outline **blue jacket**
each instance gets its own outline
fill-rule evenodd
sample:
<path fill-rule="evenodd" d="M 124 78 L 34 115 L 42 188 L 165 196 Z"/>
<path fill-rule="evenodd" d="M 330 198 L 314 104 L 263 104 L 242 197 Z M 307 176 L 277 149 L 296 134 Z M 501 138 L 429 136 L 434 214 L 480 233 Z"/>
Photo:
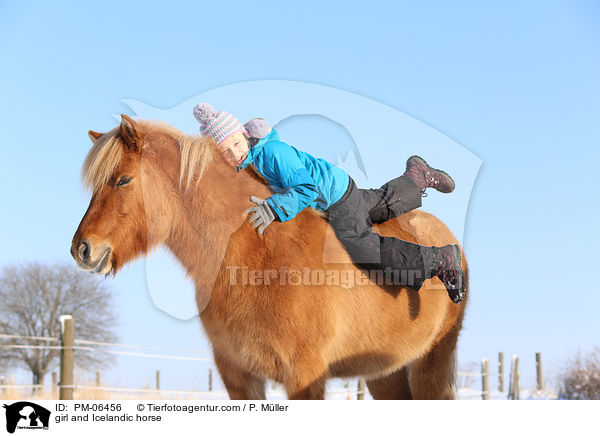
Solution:
<path fill-rule="evenodd" d="M 266 200 L 281 222 L 290 220 L 308 206 L 321 210 L 326 210 L 343 196 L 349 184 L 349 176 L 345 171 L 324 160 L 298 150 L 284 142 L 280 141 L 278 133 L 272 127 L 270 132 L 250 149 L 246 158 L 238 168 L 238 172 L 252 163 L 258 173 L 262 175 L 275 193 Z"/>

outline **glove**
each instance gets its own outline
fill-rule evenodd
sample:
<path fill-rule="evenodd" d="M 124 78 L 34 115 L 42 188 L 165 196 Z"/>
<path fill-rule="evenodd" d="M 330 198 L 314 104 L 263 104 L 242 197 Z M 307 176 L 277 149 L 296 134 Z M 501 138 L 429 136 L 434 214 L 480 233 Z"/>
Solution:
<path fill-rule="evenodd" d="M 250 201 L 256 204 L 257 206 L 252 207 L 247 210 L 246 213 L 255 213 L 250 219 L 250 223 L 254 223 L 253 227 L 256 228 L 258 227 L 258 232 L 262 235 L 267 227 L 275 220 L 275 216 L 269 205 L 267 204 L 266 200 L 260 199 L 254 196 L 250 196 Z"/>

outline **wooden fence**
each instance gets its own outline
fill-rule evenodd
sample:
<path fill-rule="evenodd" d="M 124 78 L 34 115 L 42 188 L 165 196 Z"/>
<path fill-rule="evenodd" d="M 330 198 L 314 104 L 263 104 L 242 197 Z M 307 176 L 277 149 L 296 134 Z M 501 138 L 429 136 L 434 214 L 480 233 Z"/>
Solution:
<path fill-rule="evenodd" d="M 520 400 L 521 377 L 519 369 L 519 357 L 515 355 L 512 357 L 510 373 L 508 378 L 509 382 L 507 397 L 510 400 Z M 482 359 L 481 364 L 481 373 L 459 372 L 458 375 L 471 376 L 481 376 L 481 390 L 478 395 L 484 400 L 490 400 L 490 367 L 488 359 Z M 504 393 L 504 352 L 498 353 L 498 382 L 497 389 L 499 393 Z M 543 391 L 542 364 L 541 352 L 535 353 L 536 369 L 536 387 L 537 391 Z"/>
<path fill-rule="evenodd" d="M 213 391 L 213 374 L 212 369 L 208 369 L 208 391 L 187 391 L 161 390 L 161 378 L 160 371 L 156 370 L 155 389 L 122 388 L 101 386 L 101 375 L 99 371 L 96 372 L 95 386 L 79 386 L 74 384 L 74 350 L 79 349 L 88 351 L 100 349 L 89 345 L 104 346 L 116 346 L 136 348 L 150 348 L 146 347 L 118 344 L 111 344 L 75 339 L 75 320 L 71 315 L 60 316 L 61 327 L 60 346 L 36 346 L 14 345 L 12 347 L 33 348 L 53 348 L 60 349 L 60 380 L 56 373 L 52 373 L 52 380 L 53 392 L 58 390 L 59 400 L 69 400 L 74 398 L 74 390 L 78 388 L 93 389 L 104 391 L 194 395 L 225 395 L 225 391 Z M 458 371 L 459 376 L 474 376 L 481 377 L 481 391 L 476 395 L 485 400 L 490 400 L 490 363 L 488 359 L 481 359 L 481 373 L 464 372 Z M 520 387 L 521 381 L 519 369 L 519 357 L 514 355 L 511 362 L 507 399 L 516 400 L 520 399 Z M 120 351 L 109 349 L 102 349 L 105 352 L 137 356 L 185 360 L 212 361 L 210 357 L 193 357 Z M 345 385 L 346 390 L 338 392 L 328 392 L 328 394 L 345 394 L 349 400 L 354 396 L 358 401 L 365 398 L 366 389 L 364 379 L 359 377 L 355 391 L 350 389 L 347 381 Z M 498 380 L 497 389 L 499 393 L 504 393 L 504 353 L 500 352 L 498 356 Z M 543 387 L 541 353 L 535 354 L 537 381 L 537 390 L 541 391 Z M 15 385 L 13 380 L 7 385 L 5 377 L 0 377 L 0 392 L 11 387 L 16 388 L 37 388 L 33 385 Z M 34 338 L 29 339 L 56 341 L 56 338 Z M 20 336 L 0 335 L 4 337 L 18 337 Z M 461 398 L 469 398 L 462 394 Z"/>

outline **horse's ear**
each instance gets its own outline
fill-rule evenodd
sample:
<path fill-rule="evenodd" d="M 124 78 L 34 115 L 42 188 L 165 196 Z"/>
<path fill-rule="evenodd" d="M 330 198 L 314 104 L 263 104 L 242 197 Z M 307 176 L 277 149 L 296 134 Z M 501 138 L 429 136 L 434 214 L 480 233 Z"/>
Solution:
<path fill-rule="evenodd" d="M 92 142 L 95 143 L 98 138 L 103 135 L 103 133 L 99 133 L 91 130 L 89 130 L 88 134 Z"/>
<path fill-rule="evenodd" d="M 120 127 L 120 133 L 124 141 L 127 148 L 133 151 L 138 151 L 142 149 L 144 136 L 141 127 L 132 119 L 129 116 L 122 114 L 122 121 Z"/>

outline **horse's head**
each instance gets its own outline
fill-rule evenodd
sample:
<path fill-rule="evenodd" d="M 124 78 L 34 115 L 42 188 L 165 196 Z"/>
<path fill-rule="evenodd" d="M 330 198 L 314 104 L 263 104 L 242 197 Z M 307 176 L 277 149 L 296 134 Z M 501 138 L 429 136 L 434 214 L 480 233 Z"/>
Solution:
<path fill-rule="evenodd" d="M 144 122 L 137 122 L 123 114 L 121 125 L 102 135 L 91 130 L 89 134 L 94 144 L 85 161 L 82 170 L 82 178 L 84 185 L 92 190 L 91 202 L 72 240 L 71 253 L 79 267 L 92 273 L 105 275 L 111 273 L 115 274 L 120 267 L 165 241 L 180 210 L 181 195 L 179 170 L 180 166 L 180 154 L 185 152 L 180 140 L 184 136 L 175 129 Z"/>

